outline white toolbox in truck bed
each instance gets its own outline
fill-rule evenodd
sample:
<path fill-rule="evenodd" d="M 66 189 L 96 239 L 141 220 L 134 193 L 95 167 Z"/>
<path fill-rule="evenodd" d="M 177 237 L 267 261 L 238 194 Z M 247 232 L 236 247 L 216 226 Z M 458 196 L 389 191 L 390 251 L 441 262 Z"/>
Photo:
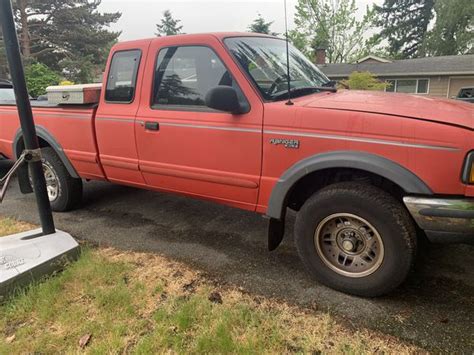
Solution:
<path fill-rule="evenodd" d="M 78 85 L 56 86 L 51 86 L 47 87 L 46 91 L 47 91 L 48 102 L 54 104 L 87 104 L 98 103 L 100 98 L 100 92 L 103 84 L 84 84 Z"/>

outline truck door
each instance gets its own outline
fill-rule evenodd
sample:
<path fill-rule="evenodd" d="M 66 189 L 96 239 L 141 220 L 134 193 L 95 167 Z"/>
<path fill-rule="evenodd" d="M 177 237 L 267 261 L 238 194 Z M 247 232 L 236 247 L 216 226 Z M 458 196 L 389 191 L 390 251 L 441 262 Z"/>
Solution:
<path fill-rule="evenodd" d="M 190 43 L 175 43 L 171 37 L 152 41 L 146 72 L 150 74 L 144 80 L 144 90 L 148 87 L 149 93 L 143 95 L 137 119 L 136 137 L 140 169 L 147 184 L 152 187 L 163 190 L 172 191 L 212 200 L 242 208 L 254 210 L 258 195 L 261 169 L 263 105 L 222 46 L 213 36 L 209 41 L 215 45 L 206 45 Z M 248 113 L 236 115 L 211 109 L 205 106 L 204 97 L 210 89 L 219 85 L 233 86 L 237 91 L 240 99 L 251 107 Z"/>
<path fill-rule="evenodd" d="M 135 118 L 139 105 L 141 90 L 141 78 L 143 74 L 146 55 L 150 40 L 147 41 L 137 41 L 133 46 L 127 43 L 114 46 L 114 51 L 106 69 L 106 81 L 103 88 L 101 101 L 96 115 L 95 124 L 98 148 L 101 164 L 108 179 L 114 182 L 142 186 L 146 185 L 139 170 L 137 153 L 135 141 Z"/>

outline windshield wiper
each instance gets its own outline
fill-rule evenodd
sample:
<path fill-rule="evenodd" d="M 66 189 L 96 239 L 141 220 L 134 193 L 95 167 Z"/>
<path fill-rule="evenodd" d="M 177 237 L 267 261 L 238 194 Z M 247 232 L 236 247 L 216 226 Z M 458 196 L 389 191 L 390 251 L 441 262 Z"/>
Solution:
<path fill-rule="evenodd" d="M 320 91 L 337 92 L 337 88 L 333 87 L 321 86 L 309 86 L 305 87 L 296 87 L 291 89 L 290 92 L 291 97 L 295 94 L 307 92 L 311 93 L 314 92 Z M 277 100 L 288 97 L 288 91 L 283 91 L 281 92 L 276 94 L 272 96 L 272 100 Z"/>
<path fill-rule="evenodd" d="M 329 81 L 321 85 L 323 87 L 330 87 L 335 88 L 337 84 L 337 82 L 333 80 L 329 80 Z"/>

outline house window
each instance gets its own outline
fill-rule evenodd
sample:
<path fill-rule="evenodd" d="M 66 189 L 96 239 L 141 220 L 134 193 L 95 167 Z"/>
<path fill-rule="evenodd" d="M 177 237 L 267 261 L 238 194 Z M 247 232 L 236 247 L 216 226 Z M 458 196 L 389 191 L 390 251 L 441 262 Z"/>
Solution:
<path fill-rule="evenodd" d="M 386 87 L 385 91 L 388 92 L 395 92 L 396 84 L 396 80 L 386 80 L 387 84 L 390 84 L 388 85 L 390 86 Z"/>
<path fill-rule="evenodd" d="M 427 94 L 428 92 L 428 86 L 429 80 L 427 79 L 418 79 L 417 93 L 420 94 Z"/>
<path fill-rule="evenodd" d="M 413 80 L 409 79 L 411 80 L 397 80 L 396 91 L 396 92 L 407 93 L 416 93 L 417 80 Z"/>
<path fill-rule="evenodd" d="M 385 89 L 386 92 L 398 92 L 402 93 L 423 94 L 427 94 L 429 86 L 429 79 L 389 79 L 385 81 L 391 85 Z"/>

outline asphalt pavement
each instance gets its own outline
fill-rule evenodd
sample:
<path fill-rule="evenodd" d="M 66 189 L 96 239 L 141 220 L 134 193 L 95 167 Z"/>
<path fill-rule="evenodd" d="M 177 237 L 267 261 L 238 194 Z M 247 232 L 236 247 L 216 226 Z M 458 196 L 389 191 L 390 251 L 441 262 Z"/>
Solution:
<path fill-rule="evenodd" d="M 349 296 L 321 285 L 309 278 L 299 261 L 293 241 L 293 216 L 289 217 L 287 234 L 282 245 L 275 252 L 268 252 L 266 242 L 266 220 L 257 214 L 188 198 L 99 182 L 84 182 L 84 200 L 82 208 L 72 212 L 55 214 L 56 227 L 70 233 L 75 237 L 98 245 L 111 246 L 122 249 L 157 253 L 186 263 L 198 269 L 221 284 L 237 286 L 254 295 L 277 298 L 304 307 L 330 312 L 349 327 L 374 329 L 436 352 L 451 352 L 474 353 L 474 245 L 422 245 L 417 266 L 407 282 L 390 295 L 374 299 L 366 299 Z M 0 214 L 38 224 L 34 195 L 21 195 L 15 180 L 0 208 Z M 11 163 L 0 160 L 0 176 L 4 175 Z"/>

